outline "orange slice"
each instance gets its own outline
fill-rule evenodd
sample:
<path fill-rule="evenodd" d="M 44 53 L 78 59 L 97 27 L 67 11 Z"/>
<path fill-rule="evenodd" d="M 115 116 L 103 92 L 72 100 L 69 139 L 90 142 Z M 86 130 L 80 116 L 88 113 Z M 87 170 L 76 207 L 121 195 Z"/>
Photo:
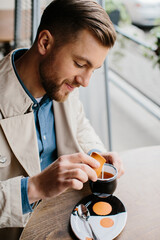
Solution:
<path fill-rule="evenodd" d="M 100 167 L 93 170 L 97 171 L 96 172 L 98 178 L 100 174 L 101 174 L 103 166 L 106 161 L 105 158 L 104 158 L 99 154 L 95 152 L 92 152 L 90 156 L 97 160 L 100 164 Z"/>

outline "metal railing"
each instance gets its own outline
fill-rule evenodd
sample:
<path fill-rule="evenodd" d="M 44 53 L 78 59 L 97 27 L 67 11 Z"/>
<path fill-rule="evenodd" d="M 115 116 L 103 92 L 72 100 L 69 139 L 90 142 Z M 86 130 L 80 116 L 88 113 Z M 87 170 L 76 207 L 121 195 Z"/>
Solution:
<path fill-rule="evenodd" d="M 117 75 L 118 79 L 117 81 L 116 78 L 106 78 L 106 81 L 111 82 L 122 91 L 137 103 L 147 111 L 159 120 L 160 120 L 160 106 L 158 103 L 148 96 L 138 88 L 136 87 L 132 84 L 126 79 L 112 69 L 111 71 Z M 147 44 L 144 42 L 129 34 L 128 34 L 118 26 L 116 24 L 115 27 L 116 32 L 129 40 L 143 47 L 152 51 L 156 55 L 160 54 L 159 53 L 159 48 L 156 47 L 151 45 Z M 108 128 L 112 129 L 111 128 L 111 120 L 110 113 L 108 110 L 108 115 L 109 123 Z M 109 146 L 112 146 L 112 141 L 111 137 L 108 135 Z M 113 148 L 109 148 L 110 152 L 112 149 Z M 110 135 L 111 135 L 111 129 L 110 131 Z M 160 39 L 157 40 L 160 41 Z M 121 82 L 120 80 L 121 78 Z"/>
<path fill-rule="evenodd" d="M 137 44 L 143 46 L 143 47 L 148 49 L 152 51 L 156 55 L 157 55 L 159 51 L 158 51 L 159 49 L 155 46 L 149 45 L 151 44 L 146 44 L 146 43 L 128 34 L 116 25 L 115 24 L 115 28 L 116 32 L 124 37 Z M 160 104 L 153 100 L 152 98 L 148 96 L 138 88 L 136 87 L 132 84 L 126 79 L 119 75 L 127 84 L 135 90 L 139 92 L 142 96 L 146 98 L 158 107 L 160 107 Z M 158 118 L 159 121 L 160 119 L 159 115 L 157 115 L 157 116 L 153 113 L 154 116 Z M 153 112 L 149 110 L 150 114 L 151 113 Z M 160 39 L 157 40 L 160 41 Z"/>
<path fill-rule="evenodd" d="M 128 34 L 118 26 L 116 25 L 114 25 L 114 27 L 117 33 L 121 34 L 121 35 L 130 40 L 138 44 L 139 45 L 140 45 L 154 52 L 155 52 L 156 55 L 157 49 L 157 48 L 148 44 L 147 44 L 144 42 L 129 34 Z"/>

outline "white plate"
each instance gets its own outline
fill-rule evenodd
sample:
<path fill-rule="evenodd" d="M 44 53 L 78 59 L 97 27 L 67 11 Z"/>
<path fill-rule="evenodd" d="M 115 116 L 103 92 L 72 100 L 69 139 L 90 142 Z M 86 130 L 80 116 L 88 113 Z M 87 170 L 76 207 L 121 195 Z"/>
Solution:
<path fill-rule="evenodd" d="M 83 199 L 78 203 L 77 203 L 72 212 L 70 217 L 70 221 L 71 227 L 73 231 L 77 238 L 83 240 L 87 240 L 92 239 L 92 235 L 87 223 L 82 219 L 78 216 L 77 207 L 78 209 L 79 204 L 82 204 L 87 205 L 91 215 L 88 220 L 92 227 L 97 237 L 101 240 L 111 240 L 118 236 L 123 229 L 126 223 L 127 217 L 127 213 L 125 208 L 122 202 L 116 197 L 112 195 L 110 197 L 106 198 L 101 198 L 97 196 L 93 195 L 89 195 Z M 99 203 L 97 202 L 103 202 L 107 203 L 111 205 L 112 210 L 109 214 L 105 215 L 98 215 L 93 211 L 93 207 L 95 203 Z M 108 217 L 113 224 L 113 225 L 109 227 L 109 226 L 105 227 L 100 224 L 101 219 L 108 219 Z"/>

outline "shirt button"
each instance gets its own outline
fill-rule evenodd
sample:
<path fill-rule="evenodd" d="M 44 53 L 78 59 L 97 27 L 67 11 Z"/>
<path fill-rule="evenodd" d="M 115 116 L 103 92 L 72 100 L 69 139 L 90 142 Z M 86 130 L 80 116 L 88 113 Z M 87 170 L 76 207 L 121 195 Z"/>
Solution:
<path fill-rule="evenodd" d="M 46 135 L 45 136 L 44 134 L 43 139 L 46 140 Z"/>
<path fill-rule="evenodd" d="M 34 104 L 33 107 L 37 107 L 37 104 Z"/>
<path fill-rule="evenodd" d="M 44 161 L 42 160 L 44 159 L 40 158 L 40 162 Z"/>

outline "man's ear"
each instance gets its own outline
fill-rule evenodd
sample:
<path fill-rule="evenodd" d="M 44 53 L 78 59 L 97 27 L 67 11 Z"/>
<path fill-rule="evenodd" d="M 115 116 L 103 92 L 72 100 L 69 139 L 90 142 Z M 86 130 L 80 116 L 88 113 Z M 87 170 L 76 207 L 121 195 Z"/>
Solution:
<path fill-rule="evenodd" d="M 48 30 L 44 30 L 40 32 L 38 38 L 38 48 L 39 52 L 41 55 L 45 55 L 48 51 L 53 45 L 54 43 L 54 39 L 50 32 Z"/>

